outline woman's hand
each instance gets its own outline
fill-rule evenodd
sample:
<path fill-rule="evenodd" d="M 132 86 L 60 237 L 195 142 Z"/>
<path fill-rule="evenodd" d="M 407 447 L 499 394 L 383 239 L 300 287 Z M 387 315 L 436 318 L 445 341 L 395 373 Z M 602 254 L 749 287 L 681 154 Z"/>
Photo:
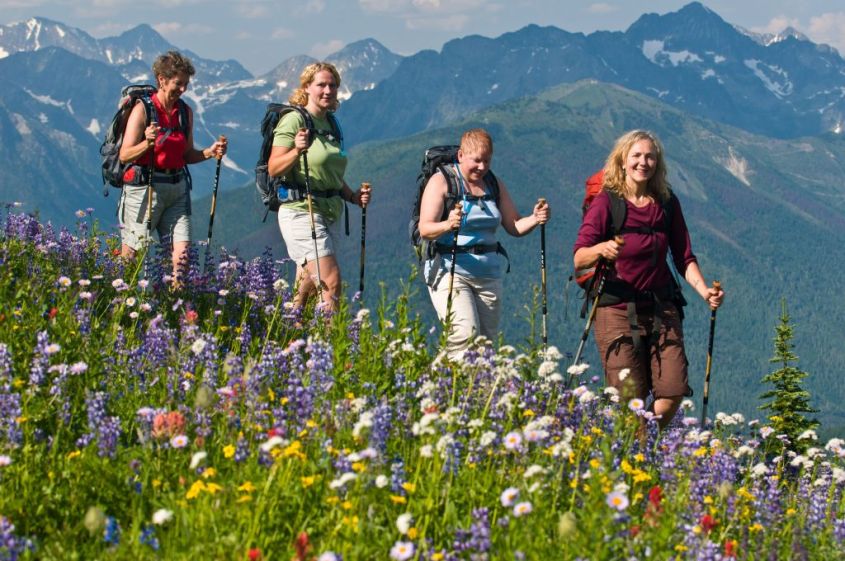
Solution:
<path fill-rule="evenodd" d="M 226 155 L 228 144 L 228 139 L 223 135 L 222 135 L 207 149 L 209 154 L 209 158 L 217 158 L 219 159 Z"/>
<path fill-rule="evenodd" d="M 448 224 L 450 230 L 458 230 L 460 227 L 463 213 L 461 203 L 456 203 L 455 207 L 450 211 L 446 221 Z"/>
<path fill-rule="evenodd" d="M 299 155 L 300 154 L 308 150 L 309 145 L 308 141 L 309 137 L 307 129 L 303 128 L 300 128 L 294 138 L 294 147 Z"/>
<path fill-rule="evenodd" d="M 366 207 L 369 204 L 371 196 L 371 186 L 367 183 L 363 183 L 360 189 L 355 193 L 353 201 L 362 208 Z"/>
<path fill-rule="evenodd" d="M 539 224 L 543 224 L 547 223 L 551 216 L 550 207 L 545 199 L 540 199 L 535 205 L 533 211 L 533 215 Z"/>
<path fill-rule="evenodd" d="M 154 146 L 160 128 L 157 123 L 153 122 L 145 128 L 144 133 L 144 138 L 146 141 L 148 147 Z"/>
<path fill-rule="evenodd" d="M 725 293 L 721 286 L 714 283 L 714 287 L 708 287 L 706 291 L 706 295 L 704 299 L 706 300 L 711 309 L 715 310 L 719 308 L 723 302 Z"/>
<path fill-rule="evenodd" d="M 624 244 L 619 244 L 618 240 L 613 239 L 597 244 L 596 248 L 598 251 L 599 257 L 604 259 L 610 262 L 614 262 L 619 256 L 621 249 Z"/>

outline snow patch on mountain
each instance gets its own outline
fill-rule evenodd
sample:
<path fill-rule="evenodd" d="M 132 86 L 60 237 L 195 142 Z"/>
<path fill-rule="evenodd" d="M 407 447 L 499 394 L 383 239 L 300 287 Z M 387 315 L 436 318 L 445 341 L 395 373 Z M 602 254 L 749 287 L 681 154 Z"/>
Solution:
<path fill-rule="evenodd" d="M 86 130 L 96 137 L 100 137 L 99 136 L 101 132 L 101 127 L 97 119 L 92 118 Z"/>
<path fill-rule="evenodd" d="M 19 134 L 24 135 L 31 135 L 32 132 L 27 123 L 25 118 L 21 115 L 17 113 L 12 113 L 11 115 L 13 122 L 14 120 L 15 127 Z"/>
<path fill-rule="evenodd" d="M 751 183 L 748 177 L 752 172 L 746 159 L 735 153 L 732 147 L 728 147 L 728 154 L 725 158 L 717 159 L 717 162 L 724 166 L 727 171 L 743 184 L 750 187 Z"/>
<path fill-rule="evenodd" d="M 746 59 L 744 63 L 764 85 L 770 91 L 779 98 L 791 95 L 793 91 L 793 85 L 789 79 L 787 72 L 777 66 L 768 65 L 757 59 Z M 782 78 L 783 83 L 779 83 L 775 81 L 778 77 Z"/>
<path fill-rule="evenodd" d="M 661 40 L 648 40 L 643 42 L 642 49 L 643 54 L 653 63 L 663 67 L 666 60 L 675 68 L 681 63 L 703 62 L 697 54 L 687 50 L 677 51 L 668 51 L 664 49 L 666 43 Z"/>

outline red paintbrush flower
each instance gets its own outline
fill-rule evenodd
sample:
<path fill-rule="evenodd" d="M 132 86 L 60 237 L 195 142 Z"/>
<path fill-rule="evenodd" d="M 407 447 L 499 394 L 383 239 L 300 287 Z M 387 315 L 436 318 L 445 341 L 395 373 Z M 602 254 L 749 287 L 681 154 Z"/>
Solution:
<path fill-rule="evenodd" d="M 260 550 L 261 549 L 253 547 L 255 548 L 250 548 L 248 552 L 248 557 L 249 561 L 259 561 L 262 559 L 262 555 Z"/>
<path fill-rule="evenodd" d="M 709 532 L 718 525 L 718 521 L 713 517 L 709 514 L 705 514 L 701 516 L 699 523 L 704 531 Z"/>
<path fill-rule="evenodd" d="M 310 549 L 310 546 L 308 534 L 304 531 L 297 536 L 294 545 L 296 553 L 295 561 L 309 561 L 307 556 Z"/>

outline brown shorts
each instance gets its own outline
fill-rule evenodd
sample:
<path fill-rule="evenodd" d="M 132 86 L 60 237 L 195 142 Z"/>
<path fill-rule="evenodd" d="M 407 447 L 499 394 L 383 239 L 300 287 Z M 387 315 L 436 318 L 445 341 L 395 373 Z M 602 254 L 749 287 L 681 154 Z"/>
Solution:
<path fill-rule="evenodd" d="M 631 328 L 626 310 L 610 307 L 597 308 L 595 321 L 595 338 L 605 373 L 606 385 L 618 388 L 625 396 L 645 399 L 650 391 L 656 399 L 687 395 L 688 389 L 688 362 L 685 354 L 681 319 L 674 304 L 665 304 L 658 311 L 661 324 L 656 343 L 653 340 L 654 313 L 637 313 L 641 344 L 641 353 L 635 352 Z M 631 371 L 624 383 L 619 380 L 619 372 L 627 367 Z"/>

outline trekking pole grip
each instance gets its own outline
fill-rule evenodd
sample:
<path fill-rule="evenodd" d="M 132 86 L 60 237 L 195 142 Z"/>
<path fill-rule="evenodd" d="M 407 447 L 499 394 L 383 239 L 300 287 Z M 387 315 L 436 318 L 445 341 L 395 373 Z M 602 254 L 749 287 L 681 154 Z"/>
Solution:
<path fill-rule="evenodd" d="M 721 290 L 721 282 L 717 280 L 713 282 L 713 286 L 711 287 L 717 291 Z M 711 305 L 711 309 L 714 313 L 716 309 L 717 308 L 713 308 Z"/>
<path fill-rule="evenodd" d="M 220 142 L 225 142 L 226 140 L 226 136 L 222 134 L 218 136 L 217 141 Z M 217 154 L 219 155 L 215 155 L 215 156 L 218 161 L 218 162 L 222 159 L 223 155 Z"/>

